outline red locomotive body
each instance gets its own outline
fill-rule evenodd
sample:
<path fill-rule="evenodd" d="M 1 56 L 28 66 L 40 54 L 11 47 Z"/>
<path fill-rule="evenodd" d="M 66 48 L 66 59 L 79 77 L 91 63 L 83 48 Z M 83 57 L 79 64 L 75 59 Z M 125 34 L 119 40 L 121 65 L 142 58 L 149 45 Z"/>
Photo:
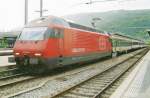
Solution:
<path fill-rule="evenodd" d="M 70 29 L 66 29 L 66 31 L 64 33 L 64 40 L 63 49 L 64 53 L 63 51 L 63 55 L 66 59 L 66 64 L 67 62 L 67 61 L 71 61 L 70 63 L 74 62 L 75 63 L 81 61 L 79 62 L 83 61 L 87 61 L 100 58 L 106 56 L 111 55 L 111 42 L 109 40 L 109 36 L 101 34 L 94 32 L 93 32 L 82 30 L 71 28 Z"/>
<path fill-rule="evenodd" d="M 99 33 L 94 29 L 76 24 L 69 22 L 66 21 L 60 18 L 51 16 L 52 17 L 43 17 L 39 19 L 33 21 L 28 24 L 18 38 L 18 39 L 15 44 L 14 49 L 14 54 L 17 65 L 22 65 L 20 66 L 27 65 L 40 65 L 50 69 L 62 66 L 76 63 L 83 62 L 100 58 L 107 56 L 110 56 L 112 52 L 112 47 L 110 39 L 111 38 L 107 35 Z"/>

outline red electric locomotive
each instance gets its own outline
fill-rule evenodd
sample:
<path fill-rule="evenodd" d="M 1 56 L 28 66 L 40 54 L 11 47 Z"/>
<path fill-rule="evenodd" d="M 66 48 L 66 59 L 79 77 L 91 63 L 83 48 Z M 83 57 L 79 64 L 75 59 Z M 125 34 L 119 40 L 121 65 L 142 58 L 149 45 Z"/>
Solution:
<path fill-rule="evenodd" d="M 101 58 L 106 56 L 110 56 L 112 52 L 112 48 L 111 41 L 109 36 L 101 33 L 97 33 L 98 31 L 94 29 L 67 21 L 61 18 L 50 16 L 48 17 L 42 17 L 39 19 L 35 20 L 31 22 L 25 26 L 22 32 L 19 36 L 15 44 L 13 49 L 16 63 L 20 66 L 33 66 L 35 67 L 39 65 L 39 66 L 50 69 L 56 68 L 61 66 L 73 64 L 81 62 L 85 62 L 87 61 L 96 59 Z"/>

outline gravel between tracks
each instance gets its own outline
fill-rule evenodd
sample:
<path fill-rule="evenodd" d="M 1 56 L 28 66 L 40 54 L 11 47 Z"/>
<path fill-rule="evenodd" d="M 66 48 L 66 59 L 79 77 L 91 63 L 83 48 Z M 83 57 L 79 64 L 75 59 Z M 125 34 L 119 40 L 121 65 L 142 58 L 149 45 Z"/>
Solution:
<path fill-rule="evenodd" d="M 43 96 L 48 96 L 46 95 L 52 96 L 58 93 L 71 86 L 78 84 L 78 83 L 87 79 L 94 76 L 95 75 L 102 72 L 103 70 L 115 65 L 136 54 L 143 50 L 138 50 L 138 51 L 121 56 L 117 58 L 110 59 L 105 61 L 92 64 L 89 66 L 83 67 L 79 69 L 77 69 L 64 73 L 61 75 L 49 76 L 37 79 L 32 79 L 34 80 L 23 83 L 21 83 L 11 86 L 13 87 L 4 88 L 0 89 L 0 96 L 1 98 L 8 97 L 12 96 L 13 94 L 18 92 L 21 91 L 26 90 L 33 87 L 41 86 L 40 88 L 36 89 L 35 90 L 20 94 L 14 97 L 17 98 L 39 98 Z"/>
<path fill-rule="evenodd" d="M 103 92 L 104 91 L 111 86 L 114 81 L 118 80 L 119 77 L 123 75 L 123 73 L 127 71 L 127 69 L 131 67 L 133 65 L 134 65 L 137 60 L 139 60 L 139 59 L 142 55 L 140 56 L 135 56 L 127 61 L 120 64 L 114 67 L 99 75 L 85 82 L 80 84 L 80 85 L 74 87 L 65 92 L 64 92 L 59 95 L 53 98 L 99 98 Z M 106 94 L 104 98 L 110 98 L 106 96 L 109 94 Z M 109 93 L 111 92 L 106 92 Z M 47 98 L 49 98 L 48 96 Z"/>

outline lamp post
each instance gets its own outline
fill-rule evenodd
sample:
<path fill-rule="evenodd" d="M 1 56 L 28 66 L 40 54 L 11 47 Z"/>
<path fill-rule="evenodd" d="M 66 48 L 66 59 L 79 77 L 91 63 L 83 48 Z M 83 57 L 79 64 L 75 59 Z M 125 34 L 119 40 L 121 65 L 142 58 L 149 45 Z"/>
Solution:
<path fill-rule="evenodd" d="M 40 0 L 40 17 L 44 16 L 43 15 L 43 0 Z"/>
<path fill-rule="evenodd" d="M 40 17 L 44 16 L 43 15 L 43 12 L 49 11 L 47 10 L 43 10 L 43 0 L 40 0 L 40 10 L 34 12 L 39 12 L 40 13 Z"/>
<path fill-rule="evenodd" d="M 28 0 L 25 0 L 25 14 L 24 18 L 25 16 L 24 24 L 26 25 L 28 21 Z"/>
<path fill-rule="evenodd" d="M 93 3 L 92 0 L 89 0 L 91 1 L 84 3 L 87 4 L 92 4 Z"/>
<path fill-rule="evenodd" d="M 92 28 L 96 28 L 96 22 L 101 20 L 101 18 L 97 17 L 93 18 L 92 19 L 91 25 L 94 27 Z"/>

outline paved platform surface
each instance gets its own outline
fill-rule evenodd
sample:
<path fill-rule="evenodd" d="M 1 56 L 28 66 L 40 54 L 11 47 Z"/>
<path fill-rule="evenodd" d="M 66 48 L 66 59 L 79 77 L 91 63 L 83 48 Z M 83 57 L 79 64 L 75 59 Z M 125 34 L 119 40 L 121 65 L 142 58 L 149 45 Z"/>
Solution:
<path fill-rule="evenodd" d="M 0 67 L 13 65 L 16 63 L 9 63 L 8 61 L 8 57 L 13 57 L 13 55 L 9 55 L 11 56 L 0 56 Z"/>
<path fill-rule="evenodd" d="M 140 62 L 137 66 L 130 74 L 125 80 L 112 95 L 110 98 L 150 98 L 150 50 Z"/>
<path fill-rule="evenodd" d="M 9 52 L 13 52 L 13 50 L 0 50 L 0 53 Z"/>
<path fill-rule="evenodd" d="M 14 48 L 0 48 L 0 52 L 2 50 L 12 50 Z"/>
<path fill-rule="evenodd" d="M 12 55 L 13 54 L 13 50 L 0 50 L 0 56 Z"/>

